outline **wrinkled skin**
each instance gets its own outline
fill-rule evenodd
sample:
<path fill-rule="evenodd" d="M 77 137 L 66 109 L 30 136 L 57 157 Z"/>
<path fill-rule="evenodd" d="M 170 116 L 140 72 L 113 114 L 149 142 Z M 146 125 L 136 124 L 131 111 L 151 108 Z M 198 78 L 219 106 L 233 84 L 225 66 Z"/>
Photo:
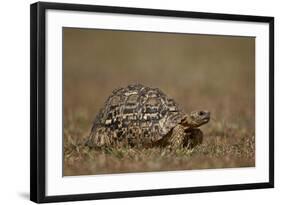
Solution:
<path fill-rule="evenodd" d="M 210 118 L 210 112 L 206 111 L 193 111 L 188 115 L 184 116 L 180 124 L 176 125 L 164 138 L 155 143 L 155 145 L 166 146 L 167 146 L 171 148 L 176 148 L 185 147 L 190 149 L 202 143 L 203 141 L 203 134 L 201 130 L 198 127 L 205 124 L 209 122 Z"/>

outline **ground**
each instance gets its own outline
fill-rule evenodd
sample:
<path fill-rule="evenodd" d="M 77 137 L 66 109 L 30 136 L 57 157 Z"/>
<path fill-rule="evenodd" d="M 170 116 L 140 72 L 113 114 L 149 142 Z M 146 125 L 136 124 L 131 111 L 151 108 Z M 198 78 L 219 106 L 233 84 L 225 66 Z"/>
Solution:
<path fill-rule="evenodd" d="M 64 99 L 63 103 L 64 147 L 64 175 L 86 175 L 110 173 L 179 170 L 220 168 L 241 167 L 250 167 L 255 166 L 255 39 L 250 37 L 235 37 L 171 34 L 132 32 L 123 32 L 83 29 L 69 29 L 64 29 Z M 191 150 L 185 149 L 170 150 L 163 148 L 140 149 L 118 148 L 109 148 L 101 150 L 92 150 L 81 145 L 90 133 L 92 123 L 97 113 L 113 89 L 126 86 L 132 83 L 140 83 L 147 86 L 157 87 L 173 99 L 187 112 L 194 110 L 208 110 L 212 113 L 210 122 L 200 128 L 204 134 L 203 144 Z"/>
<path fill-rule="evenodd" d="M 88 147 L 81 146 L 85 138 L 75 138 L 70 135 L 65 135 L 64 146 L 64 175 L 87 175 L 109 173 L 134 172 L 154 171 L 175 170 L 201 169 L 214 168 L 247 167 L 255 165 L 255 139 L 253 135 L 242 128 L 233 125 L 213 122 L 209 127 L 205 129 L 205 136 L 203 144 L 193 149 L 187 149 L 183 148 L 174 150 L 170 150 L 165 148 L 149 148 L 145 149 L 125 148 L 107 148 L 100 150 L 89 149 Z"/>

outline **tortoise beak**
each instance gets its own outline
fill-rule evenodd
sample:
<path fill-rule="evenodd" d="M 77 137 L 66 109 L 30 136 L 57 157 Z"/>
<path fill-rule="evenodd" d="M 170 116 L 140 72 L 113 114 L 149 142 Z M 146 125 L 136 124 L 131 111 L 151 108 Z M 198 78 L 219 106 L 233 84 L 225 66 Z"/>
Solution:
<path fill-rule="evenodd" d="M 209 111 L 205 111 L 205 118 L 210 119 L 210 112 Z"/>
<path fill-rule="evenodd" d="M 210 118 L 210 112 L 208 111 L 200 111 L 199 114 L 200 115 L 202 120 L 204 124 L 208 122 L 209 122 Z"/>

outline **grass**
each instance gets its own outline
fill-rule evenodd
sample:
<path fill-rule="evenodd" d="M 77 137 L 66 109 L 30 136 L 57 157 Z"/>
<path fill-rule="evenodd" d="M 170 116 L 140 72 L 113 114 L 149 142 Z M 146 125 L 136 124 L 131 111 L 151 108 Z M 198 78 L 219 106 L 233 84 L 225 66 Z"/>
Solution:
<path fill-rule="evenodd" d="M 170 150 L 165 148 L 105 148 L 101 150 L 90 149 L 87 147 L 83 146 L 83 141 L 87 139 L 86 134 L 84 138 L 75 138 L 70 135 L 65 135 L 64 142 L 64 175 L 86 175 L 112 173 L 133 172 L 179 170 L 201 169 L 218 168 L 245 167 L 255 166 L 255 140 L 254 135 L 252 135 L 242 128 L 219 122 L 213 122 L 206 131 L 204 140 L 202 144 L 192 149 L 188 149 L 182 148 L 174 150 Z"/>
<path fill-rule="evenodd" d="M 64 30 L 64 134 L 64 175 L 86 175 L 112 173 L 201 169 L 241 167 L 250 167 L 255 166 L 255 50 L 254 38 L 194 35 L 184 35 L 152 33 L 72 29 L 68 28 Z M 170 150 L 163 148 L 140 149 L 120 148 L 110 148 L 99 150 L 90 149 L 82 145 L 88 136 L 95 116 L 113 89 L 137 82 L 152 87 L 158 87 L 177 102 L 187 112 L 200 109 L 208 110 L 212 113 L 210 122 L 200 128 L 204 134 L 203 144 L 190 150 L 184 149 Z"/>

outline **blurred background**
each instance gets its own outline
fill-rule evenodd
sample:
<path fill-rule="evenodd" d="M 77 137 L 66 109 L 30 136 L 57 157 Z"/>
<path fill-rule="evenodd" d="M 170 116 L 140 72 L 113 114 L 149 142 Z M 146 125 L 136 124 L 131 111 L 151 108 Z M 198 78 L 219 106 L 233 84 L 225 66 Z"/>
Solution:
<path fill-rule="evenodd" d="M 246 136 L 254 137 L 255 125 L 255 37 L 245 37 L 164 33 L 103 30 L 71 28 L 63 28 L 63 39 L 64 109 L 64 134 L 66 147 L 66 139 L 77 140 L 83 138 L 89 134 L 93 119 L 113 89 L 126 86 L 132 83 L 140 83 L 147 86 L 160 88 L 165 93 L 172 98 L 187 112 L 199 109 L 210 110 L 212 117 L 211 123 L 201 128 L 206 136 L 214 137 L 214 142 L 221 141 L 223 137 L 232 136 L 231 141 Z M 246 166 L 254 166 L 254 153 L 252 153 L 250 161 L 231 164 L 239 167 L 242 163 Z M 68 170 L 74 169 L 74 162 L 65 160 L 67 173 L 76 173 Z"/>

